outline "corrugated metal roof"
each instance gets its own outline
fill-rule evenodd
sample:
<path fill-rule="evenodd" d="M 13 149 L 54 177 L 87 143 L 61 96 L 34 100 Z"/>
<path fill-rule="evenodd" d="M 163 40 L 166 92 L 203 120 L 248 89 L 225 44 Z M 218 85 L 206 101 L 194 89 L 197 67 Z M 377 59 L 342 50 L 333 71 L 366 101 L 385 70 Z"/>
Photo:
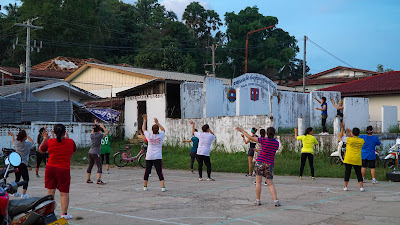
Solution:
<path fill-rule="evenodd" d="M 17 99 L 9 99 L 0 97 L 0 124 L 15 123 L 21 123 L 21 116 L 20 101 Z"/>
<path fill-rule="evenodd" d="M 40 121 L 63 122 L 68 122 L 72 121 L 73 110 L 73 106 L 71 101 L 48 102 L 42 101 L 38 101 L 34 102 L 21 102 L 21 122 Z"/>
<path fill-rule="evenodd" d="M 201 75 L 189 74 L 177 72 L 168 71 L 164 71 L 151 69 L 147 69 L 132 67 L 121 66 L 115 65 L 100 64 L 94 63 L 88 63 L 89 67 L 92 64 L 97 66 L 106 67 L 114 69 L 122 70 L 130 72 L 137 73 L 163 79 L 176 80 L 180 81 L 199 82 L 204 82 L 204 78 L 207 76 Z M 230 79 L 222 78 L 216 78 L 222 80 L 224 84 L 230 85 L 231 84 L 231 80 Z"/>

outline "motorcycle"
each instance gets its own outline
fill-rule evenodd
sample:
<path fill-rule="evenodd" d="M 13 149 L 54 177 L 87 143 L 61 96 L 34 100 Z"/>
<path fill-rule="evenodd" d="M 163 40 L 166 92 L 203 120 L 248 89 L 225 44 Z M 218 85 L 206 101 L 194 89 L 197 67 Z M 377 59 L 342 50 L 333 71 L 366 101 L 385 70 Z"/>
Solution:
<path fill-rule="evenodd" d="M 331 153 L 330 158 L 330 162 L 332 165 L 337 164 L 342 165 L 343 163 L 346 150 L 346 143 L 345 143 L 342 141 L 340 141 L 338 145 L 337 151 Z M 375 150 L 375 154 L 376 158 L 375 162 L 377 167 L 379 166 L 380 156 L 380 154 L 378 150 Z"/>
<path fill-rule="evenodd" d="M 23 185 L 26 181 L 7 183 L 8 173 L 18 171 L 15 169 L 10 169 L 11 166 L 15 167 L 19 166 L 21 162 L 21 158 L 19 154 L 15 152 L 11 152 L 5 161 L 6 169 L 0 173 L 3 177 L 0 183 L 0 224 L 3 225 L 41 225 L 46 225 L 57 221 L 54 211 L 56 206 L 53 196 L 49 195 L 44 197 L 34 197 L 26 199 L 16 199 L 10 200 L 8 194 L 13 194 L 17 192 L 18 187 Z M 69 224 L 65 222 L 59 224 Z"/>
<path fill-rule="evenodd" d="M 384 167 L 387 168 L 391 169 L 395 169 L 395 167 L 398 167 L 400 150 L 400 138 L 397 138 L 396 140 L 396 144 L 391 147 L 388 152 L 388 154 L 385 158 L 385 160 Z"/>

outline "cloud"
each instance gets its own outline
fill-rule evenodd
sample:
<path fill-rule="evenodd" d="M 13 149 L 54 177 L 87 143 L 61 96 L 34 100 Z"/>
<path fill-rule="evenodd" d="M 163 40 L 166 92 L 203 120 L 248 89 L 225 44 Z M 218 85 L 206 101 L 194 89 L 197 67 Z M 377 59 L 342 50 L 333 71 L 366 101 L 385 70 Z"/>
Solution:
<path fill-rule="evenodd" d="M 180 20 L 187 6 L 187 5 L 196 0 L 162 0 L 160 4 L 165 6 L 166 9 L 170 11 L 172 11 L 176 13 Z M 210 3 L 206 1 L 198 0 L 199 3 L 206 9 L 210 9 Z"/>

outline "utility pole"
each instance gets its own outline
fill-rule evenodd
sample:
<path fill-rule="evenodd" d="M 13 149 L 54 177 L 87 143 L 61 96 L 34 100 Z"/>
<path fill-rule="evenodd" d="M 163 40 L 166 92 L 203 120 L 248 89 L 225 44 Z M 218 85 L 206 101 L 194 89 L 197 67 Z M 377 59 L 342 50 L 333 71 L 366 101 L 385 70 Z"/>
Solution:
<path fill-rule="evenodd" d="M 31 50 L 30 41 L 30 30 L 31 28 L 38 29 L 43 29 L 43 27 L 36 26 L 32 25 L 32 22 L 39 18 L 32 18 L 34 19 L 29 19 L 25 22 L 21 24 L 22 23 L 16 23 L 13 25 L 17 26 L 26 27 L 27 31 L 26 44 L 26 86 L 26 92 L 25 101 L 30 101 L 30 76 L 29 78 L 30 73 L 30 69 L 31 65 L 30 60 L 30 52 L 33 51 L 33 47 Z M 42 44 L 39 46 L 42 47 Z M 34 46 L 37 48 L 39 48 L 35 46 L 37 45 Z"/>
<path fill-rule="evenodd" d="M 209 75 L 214 77 L 216 76 L 216 72 L 215 71 L 217 66 L 222 65 L 221 61 L 220 63 L 215 63 L 215 52 L 216 48 L 220 45 L 216 44 L 211 45 L 213 46 L 209 46 L 206 48 L 210 48 L 212 52 L 212 63 L 210 64 L 206 64 L 203 66 L 212 66 L 212 74 Z"/>
<path fill-rule="evenodd" d="M 305 93 L 306 77 L 306 46 L 307 36 L 304 36 L 304 49 L 303 64 L 303 93 Z"/>

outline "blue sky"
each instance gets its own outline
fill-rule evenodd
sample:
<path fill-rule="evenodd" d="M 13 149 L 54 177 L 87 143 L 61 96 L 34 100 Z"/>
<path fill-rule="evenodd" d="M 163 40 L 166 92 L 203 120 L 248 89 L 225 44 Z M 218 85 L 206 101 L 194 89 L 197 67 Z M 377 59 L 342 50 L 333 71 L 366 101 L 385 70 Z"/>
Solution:
<path fill-rule="evenodd" d="M 258 6 L 262 15 L 276 16 L 279 21 L 277 26 L 295 36 L 301 49 L 298 57 L 303 59 L 303 35 L 307 36 L 312 40 L 344 61 L 356 68 L 371 70 L 376 70 L 377 64 L 382 64 L 387 68 L 391 68 L 395 70 L 400 70 L 400 55 L 399 51 L 400 31 L 400 1 L 396 0 L 322 0 L 239 0 L 198 0 L 205 8 L 217 11 L 223 20 L 225 12 L 238 12 L 248 6 Z M 307 41 L 307 62 L 313 74 L 340 65 L 347 66 L 325 53 L 311 43 Z M 186 7 L 192 0 L 159 0 L 167 8 L 177 13 L 179 18 Z M 2 5 L 15 2 L 13 0 L 0 0 Z M 133 0 L 124 0 L 124 2 L 133 3 Z"/>

